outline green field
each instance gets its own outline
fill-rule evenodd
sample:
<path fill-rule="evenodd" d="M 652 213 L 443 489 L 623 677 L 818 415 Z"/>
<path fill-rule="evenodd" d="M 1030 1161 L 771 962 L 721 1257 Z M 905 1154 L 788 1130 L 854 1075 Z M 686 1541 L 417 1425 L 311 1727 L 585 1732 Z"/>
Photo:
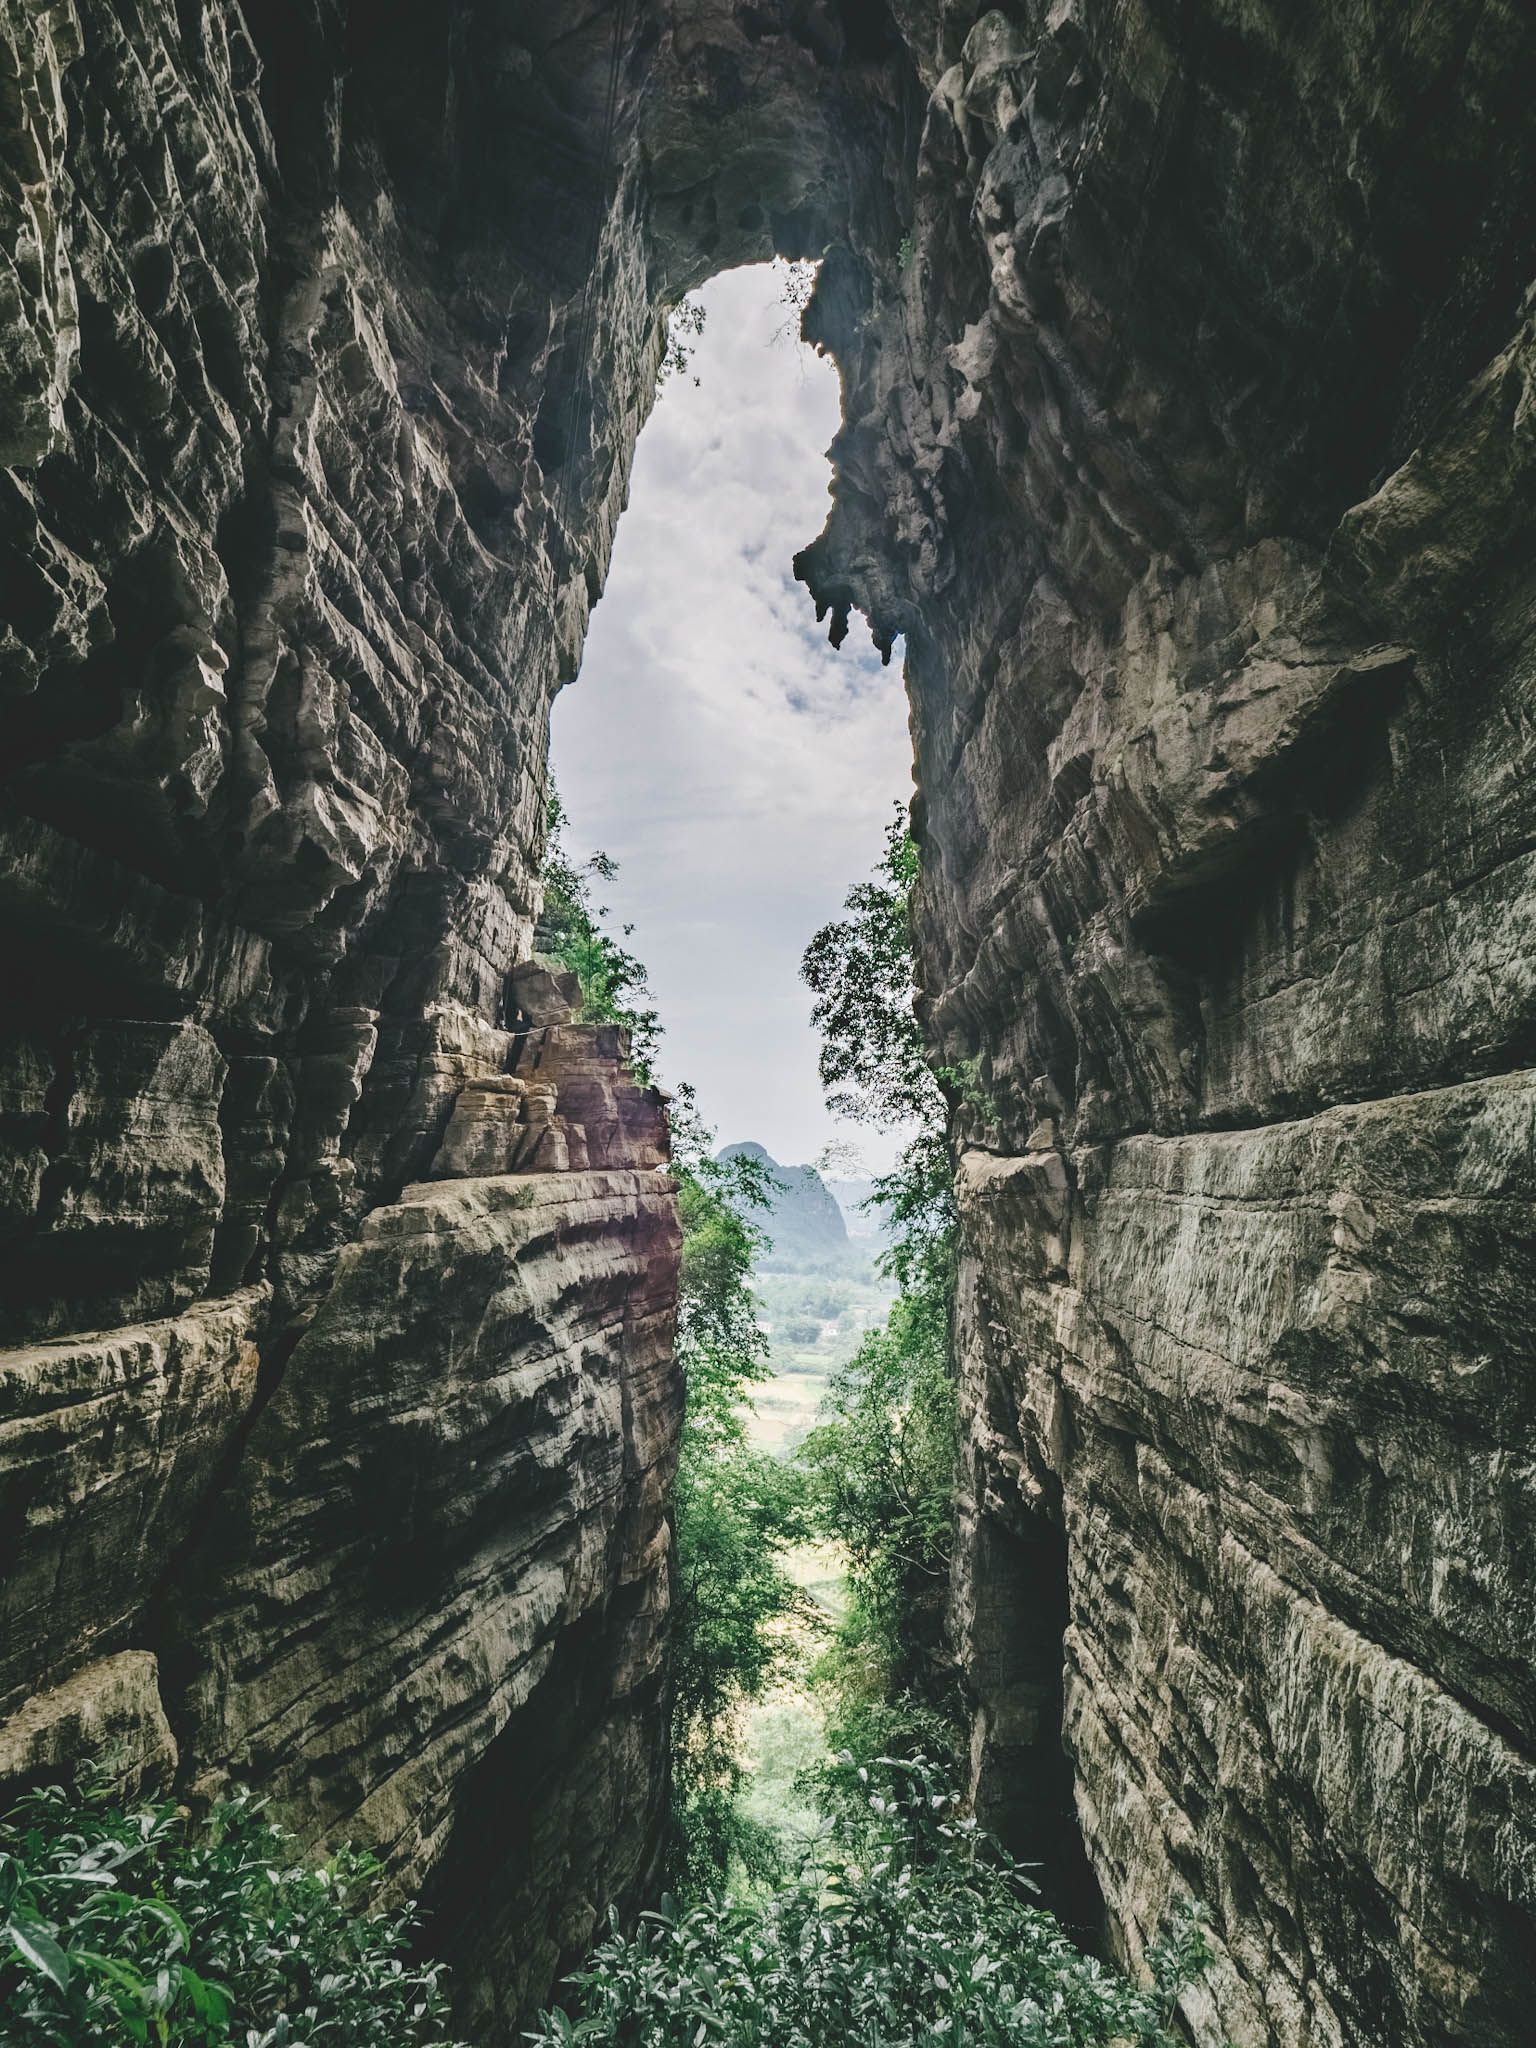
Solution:
<path fill-rule="evenodd" d="M 882 1322 L 893 1294 L 889 1283 L 850 1261 L 848 1270 L 823 1272 L 759 1272 L 754 1279 L 761 1321 L 768 1333 L 773 1377 L 756 1390 L 751 1440 L 782 1455 L 792 1451 L 812 1426 L 831 1375 L 852 1356 L 866 1332 Z"/>

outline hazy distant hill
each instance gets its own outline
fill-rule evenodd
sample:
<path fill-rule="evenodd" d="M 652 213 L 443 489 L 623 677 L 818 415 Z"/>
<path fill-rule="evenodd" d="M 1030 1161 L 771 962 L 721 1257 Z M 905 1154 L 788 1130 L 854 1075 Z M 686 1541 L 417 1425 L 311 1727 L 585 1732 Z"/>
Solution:
<path fill-rule="evenodd" d="M 782 1166 L 757 1142 L 745 1142 L 725 1146 L 717 1156 L 723 1160 L 738 1156 L 754 1157 L 765 1165 L 781 1185 L 775 1189 L 771 1207 L 756 1218 L 773 1241 L 772 1249 L 760 1261 L 763 1270 L 841 1269 L 861 1261 L 862 1247 L 852 1246 L 841 1207 L 813 1166 Z"/>
<path fill-rule="evenodd" d="M 889 1240 L 890 1230 L 883 1212 L 879 1210 L 866 1210 L 862 1206 L 874 1193 L 874 1182 L 869 1179 L 828 1179 L 823 1183 L 840 1206 L 850 1239 L 882 1248 Z"/>

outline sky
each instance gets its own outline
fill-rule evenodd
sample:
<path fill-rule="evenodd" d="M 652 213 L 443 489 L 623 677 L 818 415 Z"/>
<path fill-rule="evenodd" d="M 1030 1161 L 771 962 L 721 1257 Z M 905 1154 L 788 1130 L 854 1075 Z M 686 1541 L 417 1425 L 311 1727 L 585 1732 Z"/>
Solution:
<path fill-rule="evenodd" d="M 804 945 L 875 865 L 894 803 L 911 797 L 911 753 L 898 650 L 884 669 L 860 617 L 837 652 L 791 568 L 793 553 L 819 533 L 829 508 L 827 448 L 840 420 L 837 370 L 796 340 L 774 266 L 725 272 L 705 288 L 706 324 L 689 372 L 670 376 L 641 439 L 605 593 L 594 612 L 580 674 L 555 702 L 552 757 L 574 858 L 601 847 L 620 864 L 599 895 L 647 968 L 664 1029 L 661 1064 L 666 1083 L 691 1082 L 721 1143 L 756 1139 L 785 1165 L 813 1161 L 831 1141 L 853 1142 L 870 1171 L 890 1165 L 897 1142 L 829 1117 L 822 1101 L 808 993 L 797 972 Z"/>

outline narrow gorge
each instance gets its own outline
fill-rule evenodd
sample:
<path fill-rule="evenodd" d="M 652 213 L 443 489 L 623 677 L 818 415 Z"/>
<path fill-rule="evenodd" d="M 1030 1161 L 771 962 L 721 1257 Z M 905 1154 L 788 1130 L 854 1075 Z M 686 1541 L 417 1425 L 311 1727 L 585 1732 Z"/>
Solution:
<path fill-rule="evenodd" d="M 1181 2008 L 1196 2048 L 1521 2048 L 1536 1990 L 1536 16 L 1506 0 L 198 0 L 0 0 L 0 932 L 0 1784 L 13 1791 L 88 1759 L 191 1804 L 246 1782 L 309 1843 L 367 1843 L 453 1970 L 456 2026 L 478 2048 L 507 2048 L 605 1923 L 653 1897 L 668 1773 L 669 1500 L 684 1398 L 673 1347 L 680 1234 L 665 1107 L 547 953 L 539 929 L 551 703 L 577 672 L 678 301 L 722 269 L 779 256 L 820 265 L 803 328 L 843 381 L 831 516 L 794 565 L 825 625 L 903 652 L 914 751 L 918 1016 L 948 1089 L 962 1250 L 955 1352 L 963 1441 L 946 1637 L 965 1698 L 976 1814 L 1065 1885 L 1133 1972 L 1177 1896 L 1203 1903 L 1214 1959 Z"/>

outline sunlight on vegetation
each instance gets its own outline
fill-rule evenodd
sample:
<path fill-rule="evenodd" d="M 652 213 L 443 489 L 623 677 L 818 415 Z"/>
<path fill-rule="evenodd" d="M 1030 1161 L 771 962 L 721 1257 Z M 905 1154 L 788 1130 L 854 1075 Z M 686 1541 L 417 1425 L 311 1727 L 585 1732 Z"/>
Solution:
<path fill-rule="evenodd" d="M 617 1927 L 573 1980 L 574 2010 L 545 2013 L 532 2048 L 565 2048 L 565 2043 L 644 2044 L 644 2048 L 832 2048 L 898 2048 L 898 2044 L 937 2043 L 964 2048 L 1175 2048 L 1168 2028 L 1179 1991 L 1209 1958 L 1197 1921 L 1186 1916 L 1149 1959 L 1150 1985 L 1141 1989 L 1074 1948 L 1051 1916 L 1031 1905 L 1028 1876 L 963 1816 L 942 1777 L 917 1760 L 830 1768 L 822 1774 L 831 1823 L 816 1856 L 793 1881 L 741 1903 L 714 1894 L 685 1903 L 666 1899 L 628 1936 Z"/>

